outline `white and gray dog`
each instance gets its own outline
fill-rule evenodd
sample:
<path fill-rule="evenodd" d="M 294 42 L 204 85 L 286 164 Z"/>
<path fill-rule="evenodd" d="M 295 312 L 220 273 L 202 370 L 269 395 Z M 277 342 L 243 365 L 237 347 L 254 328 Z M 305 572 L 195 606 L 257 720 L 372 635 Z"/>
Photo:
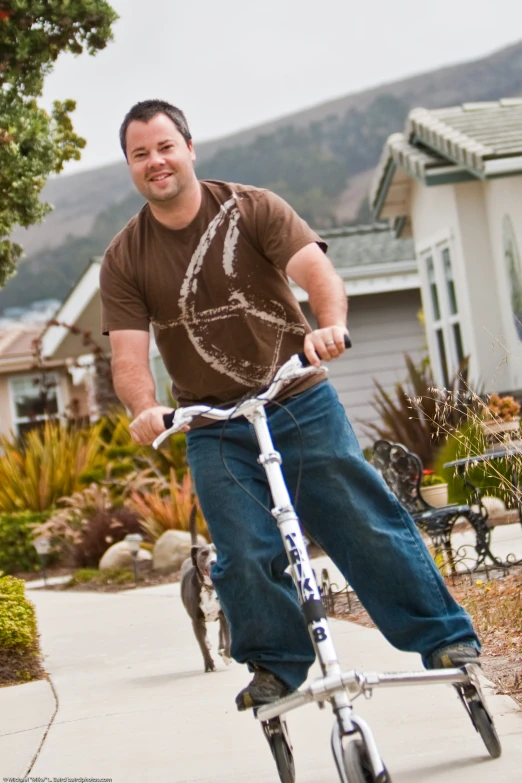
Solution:
<path fill-rule="evenodd" d="M 190 527 L 192 545 L 191 550 L 191 555 L 182 565 L 180 574 L 182 602 L 192 622 L 194 633 L 200 647 L 204 662 L 205 672 L 215 671 L 215 664 L 210 651 L 210 646 L 207 633 L 206 623 L 219 621 L 219 644 L 218 653 L 226 665 L 230 664 L 232 660 L 230 653 L 230 636 L 228 626 L 213 584 L 210 575 L 211 566 L 217 559 L 216 550 L 213 544 L 201 546 L 197 544 L 196 519 L 196 505 L 191 510 Z"/>

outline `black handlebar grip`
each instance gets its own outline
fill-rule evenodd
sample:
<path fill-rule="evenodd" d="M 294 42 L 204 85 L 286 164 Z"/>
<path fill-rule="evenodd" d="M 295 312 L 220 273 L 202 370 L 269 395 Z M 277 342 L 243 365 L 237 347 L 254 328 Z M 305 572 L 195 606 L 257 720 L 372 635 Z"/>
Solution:
<path fill-rule="evenodd" d="M 170 413 L 166 414 L 163 415 L 163 421 L 165 428 L 166 429 L 170 429 L 170 427 L 172 427 L 174 419 L 175 412 L 173 409 Z"/>
<path fill-rule="evenodd" d="M 311 364 L 303 351 L 297 354 L 299 358 L 303 367 L 307 367 Z M 351 337 L 346 333 L 344 336 L 344 344 L 346 349 L 352 347 Z"/>

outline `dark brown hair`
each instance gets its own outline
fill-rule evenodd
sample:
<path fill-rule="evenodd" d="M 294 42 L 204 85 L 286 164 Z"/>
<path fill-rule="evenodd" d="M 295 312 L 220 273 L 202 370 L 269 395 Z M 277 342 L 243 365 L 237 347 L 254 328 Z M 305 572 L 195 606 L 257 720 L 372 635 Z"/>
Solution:
<path fill-rule="evenodd" d="M 179 132 L 188 144 L 192 138 L 185 115 L 181 110 L 165 101 L 157 99 L 152 99 L 136 103 L 125 116 L 119 131 L 120 143 L 124 154 L 127 159 L 126 146 L 126 132 L 129 125 L 132 121 L 148 122 L 159 114 L 164 114 L 171 119 Z"/>

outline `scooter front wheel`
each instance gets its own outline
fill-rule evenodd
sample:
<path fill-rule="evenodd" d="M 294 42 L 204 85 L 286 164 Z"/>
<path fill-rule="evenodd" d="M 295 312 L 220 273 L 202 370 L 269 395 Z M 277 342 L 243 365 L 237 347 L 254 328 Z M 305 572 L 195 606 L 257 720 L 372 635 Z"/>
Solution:
<path fill-rule="evenodd" d="M 376 779 L 373 773 L 365 747 L 361 740 L 353 740 L 345 744 L 343 751 L 343 760 L 346 777 L 349 783 L 392 783 L 391 778 L 386 769 Z"/>

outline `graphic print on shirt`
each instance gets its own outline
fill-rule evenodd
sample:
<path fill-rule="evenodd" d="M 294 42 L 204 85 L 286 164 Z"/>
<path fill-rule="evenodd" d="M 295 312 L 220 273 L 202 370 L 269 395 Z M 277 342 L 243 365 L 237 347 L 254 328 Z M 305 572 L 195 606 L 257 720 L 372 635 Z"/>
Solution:
<path fill-rule="evenodd" d="M 283 304 L 271 299 L 268 309 L 261 309 L 254 303 L 254 291 L 249 293 L 243 271 L 243 278 L 236 272 L 237 246 L 240 234 L 238 223 L 241 215 L 236 202 L 239 197 L 235 194 L 222 204 L 220 210 L 207 226 L 189 263 L 181 286 L 178 304 L 180 309 L 179 317 L 167 323 L 152 322 L 161 329 L 177 326 L 184 327 L 193 346 L 202 359 L 216 371 L 249 388 L 265 385 L 269 383 L 277 368 L 281 343 L 285 333 L 304 334 L 303 326 L 298 322 L 289 323 Z M 209 336 L 215 331 L 216 322 L 241 314 L 260 321 L 264 328 L 268 327 L 275 332 L 275 342 L 270 365 L 261 365 L 221 350 Z M 221 255 L 222 269 L 227 280 L 228 288 L 227 305 L 198 311 L 198 290 L 207 253 L 214 242 L 212 257 L 216 258 L 215 245 L 223 235 L 225 226 L 227 226 Z"/>

